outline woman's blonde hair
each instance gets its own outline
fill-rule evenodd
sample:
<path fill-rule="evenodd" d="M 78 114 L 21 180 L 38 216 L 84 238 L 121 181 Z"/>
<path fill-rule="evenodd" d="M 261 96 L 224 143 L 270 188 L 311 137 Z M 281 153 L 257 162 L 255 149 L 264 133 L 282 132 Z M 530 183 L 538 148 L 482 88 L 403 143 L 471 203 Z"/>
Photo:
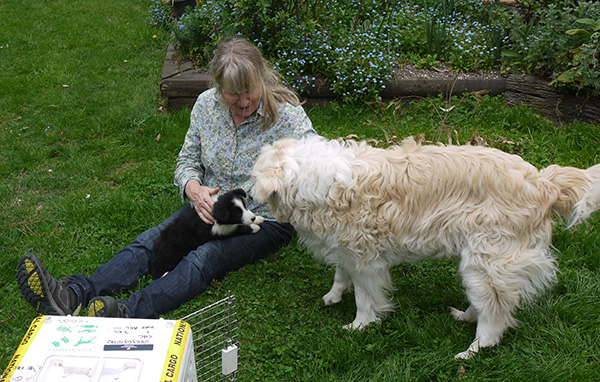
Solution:
<path fill-rule="evenodd" d="M 278 119 L 279 104 L 286 102 L 294 106 L 300 105 L 301 103 L 296 93 L 283 85 L 281 75 L 271 67 L 260 51 L 255 45 L 240 36 L 220 43 L 217 48 L 214 56 L 209 65 L 209 70 L 213 80 L 213 84 L 221 98 L 224 92 L 241 94 L 253 92 L 259 86 L 261 90 L 261 99 L 264 110 L 264 128 L 268 128 Z"/>

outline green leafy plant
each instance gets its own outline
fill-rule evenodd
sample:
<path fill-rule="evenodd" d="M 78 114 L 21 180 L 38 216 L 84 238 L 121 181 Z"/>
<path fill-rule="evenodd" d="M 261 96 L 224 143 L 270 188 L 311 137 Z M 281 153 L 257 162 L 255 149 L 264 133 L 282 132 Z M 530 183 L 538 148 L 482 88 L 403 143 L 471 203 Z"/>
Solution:
<path fill-rule="evenodd" d="M 589 1 L 580 1 L 560 5 L 551 4 L 541 8 L 538 2 L 531 2 L 535 5 L 529 13 L 522 13 L 514 14 L 509 23 L 510 36 L 509 45 L 503 53 L 503 64 L 505 72 L 533 74 L 550 78 L 555 86 L 588 89 L 592 95 L 600 94 L 598 56 L 599 50 L 597 33 L 594 29 L 600 17 L 600 3 Z M 588 28 L 578 28 L 579 25 Z"/>
<path fill-rule="evenodd" d="M 446 58 L 446 54 L 450 49 L 450 24 L 454 18 L 456 11 L 456 0 L 442 0 L 429 5 L 425 0 L 423 9 L 428 10 L 424 23 L 428 51 L 443 59 Z"/>
<path fill-rule="evenodd" d="M 580 28 L 567 30 L 567 34 L 579 37 L 582 44 L 572 49 L 573 60 L 569 63 L 570 68 L 559 75 L 553 83 L 572 84 L 576 85 L 579 89 L 584 88 L 591 88 L 596 93 L 600 93 L 600 19 L 596 20 L 587 18 L 575 20 L 587 29 Z"/>
<path fill-rule="evenodd" d="M 427 69 L 432 69 L 438 67 L 441 63 L 438 58 L 437 55 L 433 55 L 427 54 L 416 59 L 416 65 L 418 68 Z"/>

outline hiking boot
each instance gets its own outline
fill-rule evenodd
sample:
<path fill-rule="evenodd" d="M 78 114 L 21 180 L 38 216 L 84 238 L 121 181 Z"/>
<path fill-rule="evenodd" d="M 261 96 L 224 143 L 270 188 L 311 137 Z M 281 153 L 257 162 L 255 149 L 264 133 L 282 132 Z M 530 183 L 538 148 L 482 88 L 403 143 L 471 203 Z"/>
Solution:
<path fill-rule="evenodd" d="M 20 260 L 17 267 L 17 282 L 20 290 L 25 300 L 36 310 L 39 315 L 77 315 L 81 307 L 75 292 L 66 281 L 55 279 L 47 272 L 36 255 L 32 254 L 26 254 Z"/>
<path fill-rule="evenodd" d="M 112 297 L 108 296 L 101 296 L 95 297 L 90 301 L 88 308 L 88 317 L 108 317 L 129 318 L 124 308 L 117 303 L 117 300 Z"/>

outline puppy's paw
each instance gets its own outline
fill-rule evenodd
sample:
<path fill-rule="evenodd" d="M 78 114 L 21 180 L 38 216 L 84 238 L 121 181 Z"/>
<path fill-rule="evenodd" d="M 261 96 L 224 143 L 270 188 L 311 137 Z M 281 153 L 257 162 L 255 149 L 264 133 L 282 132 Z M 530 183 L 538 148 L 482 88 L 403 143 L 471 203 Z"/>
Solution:
<path fill-rule="evenodd" d="M 260 225 L 261 224 L 266 220 L 264 217 L 260 216 L 256 216 L 254 222 L 254 224 Z"/>
<path fill-rule="evenodd" d="M 250 225 L 251 231 L 254 234 L 260 231 L 260 226 L 258 224 L 254 224 L 254 223 Z"/>

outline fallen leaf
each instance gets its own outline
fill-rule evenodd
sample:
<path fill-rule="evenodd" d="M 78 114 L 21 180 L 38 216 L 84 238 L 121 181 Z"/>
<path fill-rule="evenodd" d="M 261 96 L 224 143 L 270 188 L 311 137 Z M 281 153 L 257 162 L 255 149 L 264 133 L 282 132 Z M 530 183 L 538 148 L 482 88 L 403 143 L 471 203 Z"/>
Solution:
<path fill-rule="evenodd" d="M 158 143 L 159 142 L 161 138 L 161 134 L 159 133 L 155 139 Z"/>
<path fill-rule="evenodd" d="M 466 373 L 466 370 L 462 364 L 459 369 L 458 378 L 460 379 L 464 377 Z"/>

